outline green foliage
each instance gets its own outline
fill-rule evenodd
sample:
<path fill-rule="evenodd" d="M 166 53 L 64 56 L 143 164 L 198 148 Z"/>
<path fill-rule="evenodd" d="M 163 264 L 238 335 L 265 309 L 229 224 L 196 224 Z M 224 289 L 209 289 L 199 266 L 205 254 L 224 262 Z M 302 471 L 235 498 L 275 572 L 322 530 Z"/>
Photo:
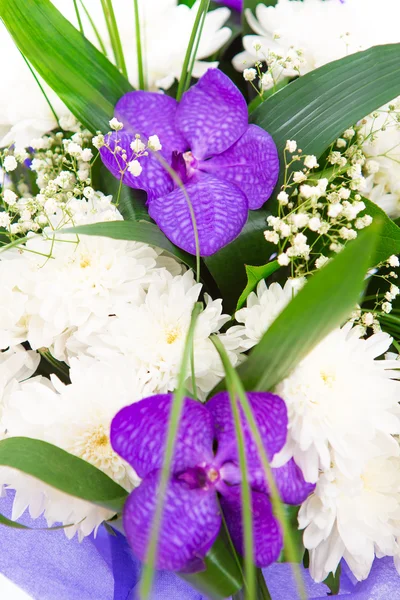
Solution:
<path fill-rule="evenodd" d="M 380 230 L 373 261 L 373 266 L 387 260 L 392 255 L 400 254 L 400 227 L 392 220 L 388 216 L 380 207 L 373 202 L 365 198 L 363 198 L 366 208 L 362 215 L 367 214 L 380 221 L 382 225 Z"/>
<path fill-rule="evenodd" d="M 84 235 L 94 235 L 108 237 L 114 239 L 118 239 L 142 242 L 164 249 L 191 268 L 195 269 L 195 258 L 191 255 L 181 250 L 171 243 L 155 224 L 149 222 L 137 221 L 111 221 L 107 222 L 98 223 L 60 230 L 58 233 L 74 233 Z"/>
<path fill-rule="evenodd" d="M 265 391 L 273 389 L 332 329 L 341 325 L 349 316 L 359 299 L 363 289 L 365 276 L 372 263 L 380 228 L 379 223 L 372 225 L 330 262 L 314 275 L 271 325 L 258 344 L 252 351 L 247 361 L 238 368 L 238 372 L 246 389 L 254 391 L 260 390 Z"/>
<path fill-rule="evenodd" d="M 49 0 L 0 0 L 0 16 L 21 51 L 36 70 L 65 103 L 78 120 L 93 132 L 100 130 L 104 132 L 109 130 L 108 120 L 112 117 L 115 105 L 119 98 L 132 89 L 129 83 L 116 67 L 69 23 L 52 4 Z"/>
<path fill-rule="evenodd" d="M 329 594 L 330 596 L 334 595 L 338 595 L 340 590 L 341 563 L 339 563 L 338 567 L 335 573 L 330 573 L 328 577 L 324 580 L 324 584 L 327 585 L 331 593 Z"/>
<path fill-rule="evenodd" d="M 34 439 L 22 437 L 13 437 L 0 441 L 0 465 L 14 468 L 34 477 L 57 489 L 70 495 L 117 512 L 121 510 L 128 493 L 101 471 L 85 461 L 49 443 Z"/>
<path fill-rule="evenodd" d="M 249 295 L 256 287 L 258 283 L 262 280 L 267 278 L 280 268 L 280 267 L 277 261 L 273 261 L 265 265 L 259 266 L 253 266 L 245 265 L 246 273 L 248 281 L 247 285 L 240 297 L 237 304 L 236 310 L 239 310 L 244 304 L 246 300 Z"/>

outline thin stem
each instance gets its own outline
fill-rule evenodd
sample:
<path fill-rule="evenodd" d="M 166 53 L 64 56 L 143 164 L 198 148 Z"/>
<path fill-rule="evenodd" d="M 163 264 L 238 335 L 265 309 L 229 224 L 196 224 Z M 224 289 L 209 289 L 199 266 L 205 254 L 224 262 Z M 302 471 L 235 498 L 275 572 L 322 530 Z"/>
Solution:
<path fill-rule="evenodd" d="M 234 383 L 241 407 L 253 436 L 270 491 L 270 495 L 274 513 L 279 523 L 282 528 L 284 540 L 288 557 L 291 562 L 299 593 L 300 600 L 306 600 L 307 596 L 299 565 L 300 560 L 291 536 L 291 531 L 274 477 L 269 462 L 264 445 L 249 402 L 242 383 L 236 371 L 232 366 L 223 344 L 217 336 L 213 335 L 211 339 L 218 352 L 223 363 L 225 372 L 229 373 Z"/>
<path fill-rule="evenodd" d="M 80 0 L 80 3 L 88 19 L 97 39 L 102 52 L 106 57 L 108 56 L 107 51 L 105 45 L 95 24 L 92 18 L 83 1 L 84 0 Z"/>
<path fill-rule="evenodd" d="M 181 189 L 187 203 L 193 227 L 195 240 L 196 262 L 196 282 L 199 283 L 201 278 L 201 274 L 200 249 L 198 231 L 196 219 L 192 203 L 190 199 L 184 184 L 176 171 L 172 168 L 162 156 L 159 152 L 153 154 L 159 161 L 171 177 L 176 184 Z"/>
<path fill-rule="evenodd" d="M 77 0 L 73 0 L 76 14 L 77 19 L 80 31 L 83 36 L 84 36 L 84 31 L 83 26 L 80 15 L 77 3 Z"/>
<path fill-rule="evenodd" d="M 186 53 L 183 64 L 177 92 L 177 100 L 180 101 L 184 92 L 186 91 L 186 83 L 189 73 L 189 69 L 188 69 L 192 53 L 193 46 L 194 46 L 197 34 L 203 13 L 206 6 L 208 6 L 209 0 L 201 0 L 201 1 L 195 20 L 189 41 L 188 47 Z"/>
<path fill-rule="evenodd" d="M 201 19 L 198 30 L 196 33 L 196 40 L 194 50 L 192 53 L 189 67 L 185 83 L 185 90 L 189 88 L 194 65 L 196 59 L 200 41 L 209 6 L 209 0 L 207 0 L 205 8 L 201 16 Z"/>
<path fill-rule="evenodd" d="M 103 11 L 107 25 L 108 30 L 115 60 L 117 66 L 126 78 L 127 76 L 127 70 L 117 24 L 113 7 L 112 0 L 101 0 Z"/>
<path fill-rule="evenodd" d="M 164 501 L 167 493 L 171 467 L 178 430 L 184 404 L 185 392 L 185 383 L 191 348 L 193 343 L 195 329 L 198 316 L 202 309 L 202 303 L 196 303 L 193 309 L 191 320 L 185 343 L 181 365 L 178 378 L 177 387 L 173 397 L 169 418 L 168 429 L 164 458 L 160 481 L 158 486 L 157 495 L 158 500 L 151 526 L 151 535 L 147 550 L 142 580 L 140 584 L 139 596 L 142 598 L 147 598 L 151 590 L 154 574 L 159 533 L 163 515 Z"/>
<path fill-rule="evenodd" d="M 21 55 L 23 58 L 34 78 L 42 93 L 47 103 L 48 104 L 55 119 L 59 128 L 60 128 L 60 124 L 59 119 L 47 95 L 36 74 L 28 61 L 23 53 L 21 51 Z"/>
<path fill-rule="evenodd" d="M 136 41 L 137 58 L 138 78 L 139 89 L 144 90 L 146 89 L 145 74 L 144 75 L 143 60 L 142 48 L 141 37 L 141 30 L 139 9 L 139 5 L 138 0 L 134 0 L 135 27 Z"/>

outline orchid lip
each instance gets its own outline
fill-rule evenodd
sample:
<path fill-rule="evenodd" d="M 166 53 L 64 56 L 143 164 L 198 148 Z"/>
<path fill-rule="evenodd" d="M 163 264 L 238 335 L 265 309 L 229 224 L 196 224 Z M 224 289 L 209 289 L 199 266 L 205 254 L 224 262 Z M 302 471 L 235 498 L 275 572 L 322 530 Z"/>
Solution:
<path fill-rule="evenodd" d="M 219 470 L 213 466 L 201 464 L 194 467 L 190 467 L 176 476 L 177 480 L 184 482 L 191 489 L 201 489 L 206 490 L 216 486 L 220 479 L 221 478 Z"/>

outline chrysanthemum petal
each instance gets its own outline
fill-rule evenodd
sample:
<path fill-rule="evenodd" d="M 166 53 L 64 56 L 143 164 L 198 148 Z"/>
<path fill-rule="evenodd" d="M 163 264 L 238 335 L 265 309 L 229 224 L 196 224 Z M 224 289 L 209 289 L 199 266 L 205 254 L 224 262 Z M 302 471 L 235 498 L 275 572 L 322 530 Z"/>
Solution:
<path fill-rule="evenodd" d="M 207 256 L 214 253 L 237 237 L 245 224 L 248 213 L 248 204 L 245 196 L 238 187 L 206 173 L 200 173 L 191 178 L 185 189 L 192 205 L 197 227 L 201 256 Z M 187 199 L 181 188 L 176 188 L 170 193 L 161 197 L 152 199 L 149 205 L 149 213 L 163 232 L 174 244 L 192 254 L 196 253 L 195 235 L 190 211 Z"/>
<path fill-rule="evenodd" d="M 185 483 L 173 479 L 169 483 L 166 495 L 163 499 L 163 515 L 158 540 L 156 565 L 158 569 L 163 569 L 171 571 L 190 571 L 193 564 L 198 571 L 199 559 L 203 558 L 213 544 L 218 534 L 221 523 L 221 518 L 215 490 L 190 489 Z M 136 556 L 141 560 L 145 560 L 155 512 L 157 504 L 158 495 L 157 491 L 160 472 L 155 471 L 144 479 L 140 486 L 133 491 L 126 502 L 123 515 L 124 527 L 129 542 Z"/>
<path fill-rule="evenodd" d="M 183 96 L 177 112 L 176 125 L 189 144 L 190 148 L 197 159 L 203 159 L 223 152 L 238 140 L 248 127 L 248 115 L 246 102 L 240 91 L 227 76 L 217 69 L 209 69 L 196 85 L 190 88 Z"/>
<path fill-rule="evenodd" d="M 141 479 L 154 470 L 161 468 L 163 464 L 165 446 L 172 400 L 172 394 L 162 394 L 146 398 L 123 409 L 114 418 L 111 425 L 111 442 L 114 450 L 124 458 L 134 469 Z M 194 466 L 200 461 L 212 459 L 213 428 L 210 413 L 204 405 L 186 397 L 175 446 L 174 456 L 171 467 L 173 472 L 178 472 L 188 467 Z"/>
<path fill-rule="evenodd" d="M 238 186 L 246 194 L 250 209 L 258 209 L 268 200 L 277 182 L 279 173 L 279 159 L 276 146 L 272 138 L 266 131 L 255 125 L 250 125 L 246 131 L 235 144 L 222 153 L 202 163 L 200 168 Z"/>

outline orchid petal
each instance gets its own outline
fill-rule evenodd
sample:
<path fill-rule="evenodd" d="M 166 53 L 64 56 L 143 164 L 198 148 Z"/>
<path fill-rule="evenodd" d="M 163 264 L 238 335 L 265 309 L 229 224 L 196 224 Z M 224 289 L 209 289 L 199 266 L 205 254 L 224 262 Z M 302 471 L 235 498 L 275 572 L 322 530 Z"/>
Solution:
<path fill-rule="evenodd" d="M 100 153 L 102 161 L 108 170 L 119 180 L 123 177 L 122 182 L 131 188 L 145 190 L 148 195 L 148 199 L 160 195 L 167 194 L 173 189 L 174 185 L 170 176 L 161 163 L 157 156 L 150 153 L 137 159 L 143 168 L 142 173 L 138 176 L 133 175 L 126 169 L 126 164 L 135 158 L 135 154 L 129 145 L 135 140 L 134 135 L 126 132 L 115 132 L 105 138 L 106 143 L 108 147 L 104 146 L 100 148 Z M 121 152 L 114 152 L 116 144 L 126 153 L 126 161 L 122 160 Z M 168 155 L 168 161 L 170 162 L 171 155 Z"/>
<path fill-rule="evenodd" d="M 170 153 L 173 151 L 179 151 L 183 152 L 188 149 L 185 141 L 175 126 L 175 121 L 178 104 L 176 100 L 164 94 L 144 91 L 134 91 L 126 94 L 119 100 L 115 108 L 115 115 L 124 125 L 124 130 L 126 130 L 134 136 L 138 133 L 148 138 L 152 135 L 157 135 L 164 150 Z"/>
<path fill-rule="evenodd" d="M 142 479 L 152 471 L 163 467 L 165 446 L 169 422 L 169 417 L 172 404 L 172 394 L 157 395 L 144 399 L 121 410 L 114 418 L 111 425 L 111 442 L 114 450 L 129 463 Z M 212 461 L 213 428 L 211 416 L 205 406 L 189 398 L 185 398 L 178 434 L 175 443 L 174 454 L 171 468 L 174 473 L 196 465 L 200 461 Z"/>
<path fill-rule="evenodd" d="M 280 397 L 266 392 L 248 392 L 247 396 L 256 423 L 269 459 L 282 448 L 286 441 L 288 421 L 286 405 Z M 207 406 L 213 417 L 216 437 L 218 444 L 218 449 L 216 457 L 218 464 L 230 463 L 239 464 L 235 427 L 228 392 L 221 392 L 209 400 Z M 252 486 L 263 489 L 264 478 L 264 472 L 257 447 L 243 412 L 240 407 L 243 434 L 244 434 L 249 477 Z"/>
<path fill-rule="evenodd" d="M 266 567 L 277 560 L 283 545 L 282 536 L 278 523 L 273 515 L 271 503 L 267 495 L 258 492 L 252 491 L 251 497 L 252 503 L 253 534 L 254 538 L 254 562 L 257 567 Z M 230 535 L 233 543 L 238 552 L 243 555 L 243 529 L 241 515 L 241 495 L 239 486 L 233 486 L 228 493 L 221 496 L 220 502 Z"/>
<path fill-rule="evenodd" d="M 292 458 L 283 466 L 272 470 L 273 475 L 280 495 L 283 502 L 287 504 L 298 505 L 304 501 L 315 488 L 315 484 L 312 484 L 305 481 L 302 471 L 296 464 Z"/>
<path fill-rule="evenodd" d="M 246 195 L 251 210 L 260 208 L 270 197 L 277 182 L 279 174 L 279 159 L 276 146 L 272 138 L 266 131 L 255 125 L 250 125 L 237 142 L 221 154 L 213 157 L 209 160 L 202 162 L 200 166 L 201 170 L 211 173 L 238 186 Z"/>
<path fill-rule="evenodd" d="M 199 173 L 190 179 L 186 187 L 186 191 L 192 205 L 196 222 L 201 256 L 208 256 L 214 253 L 237 237 L 244 226 L 248 213 L 248 204 L 245 196 L 238 187 L 205 173 Z M 181 188 L 177 188 L 168 194 L 161 197 L 152 199 L 149 205 L 149 213 L 163 232 L 174 244 L 192 254 L 196 253 L 195 235 L 190 211 L 187 199 Z"/>
<path fill-rule="evenodd" d="M 172 479 L 169 483 L 166 495 L 163 499 L 163 514 L 158 538 L 156 568 L 172 571 L 190 571 L 190 566 L 195 565 L 198 570 L 199 562 L 212 546 L 218 534 L 221 524 L 221 517 L 215 491 L 211 487 L 206 491 L 202 489 L 191 489 L 181 481 Z M 140 486 L 131 493 L 125 505 L 123 516 L 124 528 L 129 542 L 136 556 L 143 562 L 146 558 L 148 545 L 157 504 L 157 494 L 160 471 L 155 471 L 144 479 Z"/>
<path fill-rule="evenodd" d="M 217 69 L 209 69 L 194 86 L 189 89 L 183 96 L 177 111 L 176 122 L 178 128 L 188 143 L 195 157 L 200 160 L 225 151 L 244 134 L 248 126 L 248 114 L 246 102 L 242 94 L 229 78 Z"/>

